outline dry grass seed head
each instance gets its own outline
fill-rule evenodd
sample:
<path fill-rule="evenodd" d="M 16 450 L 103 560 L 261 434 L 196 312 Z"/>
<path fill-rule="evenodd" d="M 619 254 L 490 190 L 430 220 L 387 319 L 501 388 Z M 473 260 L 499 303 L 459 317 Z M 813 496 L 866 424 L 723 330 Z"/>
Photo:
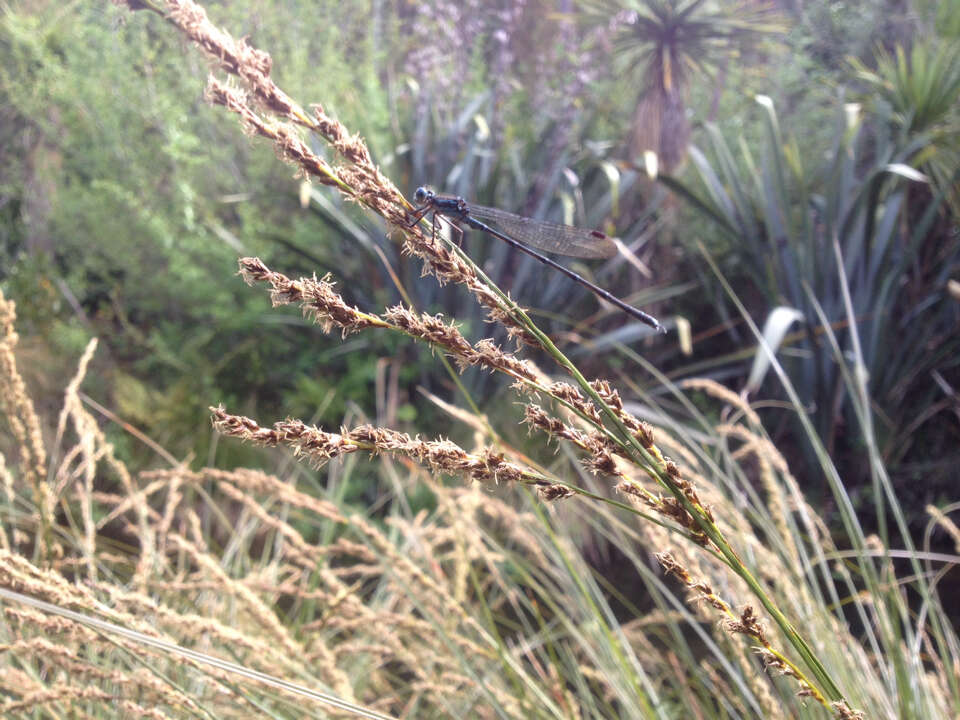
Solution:
<path fill-rule="evenodd" d="M 763 426 L 759 417 L 744 398 L 717 382 L 708 378 L 690 378 L 680 382 L 678 386 L 686 390 L 700 390 L 711 396 L 716 398 L 739 410 L 755 428 Z"/>
<path fill-rule="evenodd" d="M 326 277 L 321 280 L 306 278 L 292 280 L 280 273 L 272 271 L 258 258 L 241 258 L 239 262 L 241 276 L 250 285 L 260 281 L 271 286 L 271 300 L 275 306 L 283 304 L 300 304 L 305 316 L 309 316 L 327 332 L 335 326 L 341 329 L 344 335 L 371 327 L 392 327 L 441 349 L 451 355 L 461 370 L 471 366 L 480 366 L 490 370 L 500 370 L 515 378 L 536 382 L 537 372 L 530 363 L 503 351 L 489 339 L 481 340 L 474 346 L 467 341 L 454 323 L 446 324 L 440 316 L 414 313 L 400 306 L 388 308 L 382 317 L 362 312 L 346 304 Z"/>
<path fill-rule="evenodd" d="M 448 440 L 426 441 L 389 429 L 365 425 L 349 430 L 345 429 L 339 434 L 329 433 L 295 420 L 277 422 L 272 429 L 262 428 L 252 419 L 228 414 L 222 407 L 210 407 L 213 424 L 223 434 L 267 446 L 287 445 L 298 455 L 302 455 L 319 464 L 338 456 L 362 450 L 375 454 L 386 453 L 406 455 L 440 472 L 461 476 L 483 483 L 520 483 L 536 485 L 551 484 L 537 474 L 505 459 L 503 454 L 488 448 L 472 455 Z"/>

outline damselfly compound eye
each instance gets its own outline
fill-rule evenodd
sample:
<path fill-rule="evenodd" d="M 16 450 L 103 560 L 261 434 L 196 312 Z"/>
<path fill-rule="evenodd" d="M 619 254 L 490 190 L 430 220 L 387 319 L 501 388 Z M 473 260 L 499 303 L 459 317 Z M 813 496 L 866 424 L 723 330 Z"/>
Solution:
<path fill-rule="evenodd" d="M 415 192 L 414 197 L 416 203 L 421 204 L 427 199 L 428 192 L 427 192 L 426 188 L 421 186 L 417 188 Z"/>

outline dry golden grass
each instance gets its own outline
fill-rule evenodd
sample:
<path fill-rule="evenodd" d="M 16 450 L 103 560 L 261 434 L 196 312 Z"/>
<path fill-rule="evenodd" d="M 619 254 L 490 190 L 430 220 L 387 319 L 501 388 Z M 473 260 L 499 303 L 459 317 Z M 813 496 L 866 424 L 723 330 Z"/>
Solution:
<path fill-rule="evenodd" d="M 432 517 L 391 515 L 385 527 L 297 489 L 287 481 L 261 471 L 175 468 L 134 473 L 117 459 L 98 422 L 80 399 L 79 388 L 96 343 L 91 343 L 65 393 L 63 411 L 51 431 L 54 487 L 39 495 L 58 519 L 45 530 L 57 541 L 44 544 L 37 499 L 32 486 L 8 481 L 0 587 L 170 643 L 235 661 L 249 670 L 326 689 L 344 701 L 400 715 L 413 706 L 443 715 L 446 707 L 477 717 L 534 717 L 544 713 L 542 692 L 562 714 L 575 713 L 580 702 L 557 671 L 523 643 L 503 645 L 486 613 L 502 618 L 527 613 L 520 595 L 537 589 L 503 574 L 520 557 L 535 577 L 549 577 L 558 570 L 549 537 L 534 517 L 474 487 L 444 487 L 428 473 L 414 472 L 411 480 L 429 484 L 438 501 Z M 150 718 L 188 715 L 248 716 L 264 703 L 291 712 L 317 706 L 290 691 L 245 687 L 225 670 L 148 647 L 135 638 L 110 635 L 71 618 L 60 617 L 8 602 L 4 606 L 4 714 L 14 715 L 43 709 L 51 713 L 92 705 Z M 332 436 L 289 423 L 268 431 L 217 410 L 217 423 L 252 441 L 272 444 L 281 438 L 301 454 L 322 459 L 356 450 L 408 454 L 435 471 L 464 475 L 482 483 L 524 481 L 516 465 L 485 450 L 471 454 L 448 443 L 428 442 L 370 427 Z M 14 363 L 13 305 L 5 301 L 6 327 L 2 384 L 5 411 L 27 416 L 20 424 L 36 430 L 15 435 L 16 473 L 25 479 L 44 452 L 41 429 Z M 665 553 L 659 560 L 697 595 L 731 618 L 721 632 L 745 632 L 762 641 L 764 636 L 748 608 L 739 617 L 701 581 L 692 580 L 677 560 Z M 620 703 L 622 692 L 583 647 L 573 649 L 577 669 L 598 695 Z M 596 458 L 598 439 L 530 409 L 531 425 L 569 440 Z M 653 641 L 635 621 L 627 636 L 641 650 Z M 517 693 L 503 667 L 510 669 L 528 690 Z M 658 536 L 651 547 L 669 547 L 670 541 Z M 696 552 L 684 559 L 696 567 Z M 650 507 L 650 491 L 640 501 Z"/>

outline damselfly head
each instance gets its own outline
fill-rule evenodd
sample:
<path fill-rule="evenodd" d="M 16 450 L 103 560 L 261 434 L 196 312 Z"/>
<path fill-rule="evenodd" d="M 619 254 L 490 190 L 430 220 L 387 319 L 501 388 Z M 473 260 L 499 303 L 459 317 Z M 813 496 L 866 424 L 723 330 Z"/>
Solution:
<path fill-rule="evenodd" d="M 432 195 L 433 197 L 433 192 L 427 188 L 423 186 L 417 188 L 414 195 L 414 199 L 417 204 L 422 204 L 428 200 Z"/>

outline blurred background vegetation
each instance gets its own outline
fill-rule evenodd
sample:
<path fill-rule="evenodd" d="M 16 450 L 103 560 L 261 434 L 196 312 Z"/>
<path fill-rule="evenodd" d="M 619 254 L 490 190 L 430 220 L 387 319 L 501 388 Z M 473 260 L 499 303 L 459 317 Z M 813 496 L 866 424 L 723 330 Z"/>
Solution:
<path fill-rule="evenodd" d="M 697 374 L 749 393 L 794 474 L 831 519 L 825 479 L 777 382 L 758 359 L 757 343 L 710 265 L 711 260 L 773 343 L 855 501 L 868 509 L 877 499 L 859 434 L 844 432 L 852 421 L 843 376 L 821 328 L 831 323 L 844 351 L 850 341 L 838 264 L 843 267 L 868 369 L 879 449 L 911 520 L 928 504 L 954 498 L 960 450 L 960 289 L 960 50 L 960 3 L 897 0 L 718 3 L 614 0 L 501 2 L 241 0 L 205 3 L 214 21 L 272 54 L 277 83 L 302 102 L 322 101 L 326 111 L 363 136 L 383 171 L 409 194 L 422 183 L 515 212 L 595 227 L 617 235 L 638 257 L 575 267 L 667 323 L 672 333 L 658 338 L 530 261 L 474 235 L 465 245 L 590 374 L 607 375 L 642 399 L 654 366 L 674 381 Z M 350 303 L 373 310 L 402 301 L 399 284 L 419 309 L 458 317 L 474 339 L 487 333 L 475 301 L 458 288 L 439 289 L 390 239 L 388 227 L 322 188 L 305 186 L 266 144 L 243 137 L 223 112 L 203 102 L 204 63 L 177 34 L 105 2 L 34 2 L 5 2 L 0 26 L 0 286 L 18 304 L 21 364 L 36 398 L 54 407 L 88 338 L 102 339 L 85 390 L 99 404 L 179 457 L 229 464 L 247 461 L 255 449 L 214 444 L 206 407 L 217 402 L 264 420 L 292 416 L 337 428 L 347 414 L 427 434 L 448 434 L 449 422 L 420 390 L 462 405 L 462 395 L 422 348 L 382 332 L 340 340 L 246 288 L 235 275 L 237 255 L 257 255 L 287 275 L 332 273 Z M 467 371 L 463 388 L 501 428 L 517 419 L 500 378 Z M 126 459 L 149 458 L 152 452 L 115 424 L 110 436 Z M 658 155 L 659 180 L 648 177 L 649 150 Z M 365 503 L 363 473 L 356 473 L 356 502 Z M 676 415 L 687 411 L 664 395 L 658 401 Z"/>

